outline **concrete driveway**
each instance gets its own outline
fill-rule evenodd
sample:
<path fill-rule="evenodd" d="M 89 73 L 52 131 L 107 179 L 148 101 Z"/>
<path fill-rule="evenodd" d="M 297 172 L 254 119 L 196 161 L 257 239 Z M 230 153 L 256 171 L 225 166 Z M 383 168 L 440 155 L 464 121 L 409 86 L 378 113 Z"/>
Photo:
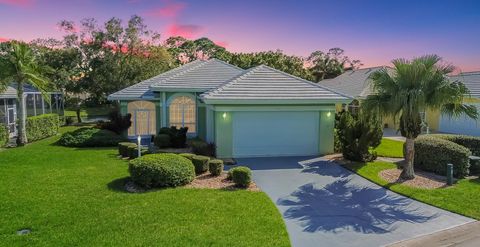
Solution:
<path fill-rule="evenodd" d="M 415 201 L 385 189 L 349 171 L 334 163 L 319 158 L 299 157 L 280 157 L 276 158 L 246 158 L 237 160 L 239 165 L 248 165 L 253 171 L 253 179 L 262 190 L 267 193 L 278 208 L 286 223 L 287 229 L 293 246 L 380 246 L 389 244 L 457 226 L 474 221 L 474 220 Z"/>

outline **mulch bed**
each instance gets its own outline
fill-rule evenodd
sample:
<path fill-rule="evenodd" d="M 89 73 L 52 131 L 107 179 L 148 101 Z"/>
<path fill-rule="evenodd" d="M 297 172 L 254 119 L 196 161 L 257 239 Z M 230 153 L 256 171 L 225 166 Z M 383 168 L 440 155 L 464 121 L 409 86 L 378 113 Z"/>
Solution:
<path fill-rule="evenodd" d="M 213 176 L 209 173 L 202 174 L 197 176 L 191 183 L 185 186 L 187 188 L 203 188 L 214 189 L 235 190 L 242 189 L 244 188 L 239 188 L 235 186 L 235 185 L 232 181 L 227 179 L 227 174 L 228 173 L 224 172 L 219 176 Z M 260 190 L 253 181 L 250 185 L 246 190 L 251 191 L 260 191 Z"/>
<path fill-rule="evenodd" d="M 402 170 L 396 168 L 392 169 L 382 170 L 379 175 L 382 179 L 390 183 L 400 184 L 412 187 L 418 188 L 429 189 L 433 189 L 442 188 L 447 186 L 445 178 L 441 176 L 434 174 L 426 172 L 420 171 L 415 171 L 415 178 L 410 180 L 404 180 L 400 178 L 400 173 L 401 175 Z"/>

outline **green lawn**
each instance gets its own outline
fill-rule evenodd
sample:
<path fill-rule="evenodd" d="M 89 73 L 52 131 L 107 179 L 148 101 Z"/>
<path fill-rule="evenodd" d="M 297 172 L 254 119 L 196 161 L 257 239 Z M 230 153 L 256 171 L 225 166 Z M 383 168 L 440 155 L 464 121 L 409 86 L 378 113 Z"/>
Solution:
<path fill-rule="evenodd" d="M 374 149 L 377 153 L 378 156 L 388 157 L 397 158 L 403 158 L 403 143 L 405 142 L 392 140 L 390 139 L 382 138 L 381 144 L 378 147 Z"/>
<path fill-rule="evenodd" d="M 82 107 L 80 113 L 81 117 L 88 117 L 103 116 L 107 116 L 108 114 L 113 108 L 109 106 L 102 106 L 98 107 Z M 76 117 L 76 109 L 70 108 L 66 108 L 63 115 L 67 116 Z"/>
<path fill-rule="evenodd" d="M 289 246 L 289 241 L 285 226 L 280 214 L 267 196 L 262 192 L 207 190 L 178 188 L 160 190 L 139 194 L 126 193 L 121 189 L 123 181 L 128 175 L 126 161 L 118 159 L 116 148 L 79 149 L 62 147 L 53 144 L 59 137 L 54 137 L 20 148 L 11 149 L 0 152 L 0 245 L 5 246 Z M 32 233 L 22 236 L 16 235 L 16 231 L 24 228 L 32 228 Z"/>
<path fill-rule="evenodd" d="M 364 177 L 374 182 L 391 190 L 423 202 L 451 211 L 480 220 L 480 198 L 479 194 L 480 188 L 480 179 L 469 180 L 465 179 L 460 180 L 452 187 L 436 189 L 419 189 L 397 184 L 390 184 L 379 177 L 378 174 L 381 170 L 395 168 L 395 164 L 384 162 L 371 162 L 373 163 L 348 165 L 347 167 Z"/>

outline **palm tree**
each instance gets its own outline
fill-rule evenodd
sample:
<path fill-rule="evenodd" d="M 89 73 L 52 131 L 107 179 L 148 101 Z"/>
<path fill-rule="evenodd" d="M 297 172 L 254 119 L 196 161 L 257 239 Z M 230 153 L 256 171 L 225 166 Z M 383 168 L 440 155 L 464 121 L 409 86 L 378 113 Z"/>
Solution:
<path fill-rule="evenodd" d="M 50 84 L 47 79 L 43 76 L 43 72 L 48 68 L 41 66 L 37 60 L 37 57 L 27 43 L 16 41 L 12 41 L 8 43 L 0 54 L 0 84 L 6 85 L 15 82 L 17 89 L 17 104 L 19 107 L 19 124 L 17 140 L 17 145 L 23 145 L 27 143 L 25 125 L 24 101 L 23 99 L 24 87 L 27 83 L 40 91 L 47 102 L 50 102 L 50 96 L 47 94 Z"/>
<path fill-rule="evenodd" d="M 463 104 L 465 97 L 469 97 L 469 91 L 460 81 L 452 81 L 446 76 L 454 70 L 454 66 L 441 64 L 441 58 L 436 55 L 426 55 L 412 60 L 398 59 L 392 61 L 394 67 L 392 71 L 385 68 L 373 73 L 371 77 L 375 94 L 368 96 L 363 103 L 363 107 L 371 111 L 378 111 L 378 114 L 385 116 L 400 117 L 400 124 L 399 129 L 402 136 L 406 138 L 405 157 L 406 161 L 401 176 L 405 179 L 414 179 L 414 173 L 413 162 L 414 160 L 414 141 L 421 132 L 422 121 L 420 113 L 428 109 L 433 110 L 439 110 L 443 113 L 452 116 L 458 116 L 463 113 L 475 120 L 478 115 L 476 107 Z"/>

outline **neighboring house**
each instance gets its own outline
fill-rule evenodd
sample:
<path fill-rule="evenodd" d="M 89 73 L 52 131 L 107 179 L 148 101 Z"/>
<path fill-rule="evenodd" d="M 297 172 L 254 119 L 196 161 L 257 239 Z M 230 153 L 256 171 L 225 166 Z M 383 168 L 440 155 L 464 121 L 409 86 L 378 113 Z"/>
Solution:
<path fill-rule="evenodd" d="M 385 67 L 373 67 L 349 71 L 342 74 L 335 78 L 320 81 L 319 84 L 351 97 L 358 100 L 364 99 L 373 92 L 372 83 L 369 77 L 372 73 Z M 434 132 L 439 132 L 459 134 L 475 135 L 480 136 L 480 121 L 473 120 L 463 115 L 459 117 L 451 117 L 440 113 L 440 111 L 427 110 L 422 113 L 422 119 L 425 125 L 423 131 Z M 476 72 L 470 72 L 464 73 L 454 76 L 450 76 L 451 80 L 463 82 L 471 92 L 472 98 L 466 99 L 466 103 L 470 103 L 476 105 L 480 112 L 480 71 Z M 398 119 L 394 119 L 390 117 L 385 117 L 383 123 L 385 128 L 398 128 Z M 347 105 L 337 104 L 336 109 L 340 112 L 342 109 L 351 110 L 359 105 L 351 103 Z M 386 67 L 389 71 L 392 68 Z"/>
<path fill-rule="evenodd" d="M 26 117 L 35 116 L 48 113 L 56 113 L 63 116 L 63 97 L 61 93 L 57 92 L 50 92 L 50 102 L 46 102 L 44 101 L 41 93 L 30 85 L 25 85 L 24 88 L 23 98 L 24 102 L 24 113 Z M 0 124 L 6 124 L 10 133 L 10 137 L 16 136 L 17 132 L 17 124 L 18 114 L 20 114 L 20 110 L 17 104 L 17 95 L 16 84 L 12 84 L 2 93 L 0 93 Z"/>
<path fill-rule="evenodd" d="M 195 136 L 216 144 L 218 158 L 266 156 L 319 155 L 333 152 L 333 135 L 335 104 L 347 103 L 351 101 L 348 97 L 313 83 L 263 65 L 246 70 L 234 66 L 217 59 L 211 59 L 207 61 L 194 61 L 112 94 L 107 99 L 120 102 L 122 114 L 131 113 L 133 123 L 128 132 L 129 138 L 156 135 L 161 127 L 180 126 L 188 127 L 188 136 Z"/>
<path fill-rule="evenodd" d="M 445 115 L 442 114 L 439 119 L 439 124 L 438 131 L 447 133 L 462 134 L 480 136 L 480 120 L 474 120 L 464 115 L 456 118 Z M 471 94 L 471 98 L 467 99 L 465 102 L 476 106 L 480 113 L 480 71 L 475 72 L 469 72 L 461 73 L 455 76 L 449 77 L 453 80 L 457 80 L 465 84 L 465 86 L 469 89 Z"/>

